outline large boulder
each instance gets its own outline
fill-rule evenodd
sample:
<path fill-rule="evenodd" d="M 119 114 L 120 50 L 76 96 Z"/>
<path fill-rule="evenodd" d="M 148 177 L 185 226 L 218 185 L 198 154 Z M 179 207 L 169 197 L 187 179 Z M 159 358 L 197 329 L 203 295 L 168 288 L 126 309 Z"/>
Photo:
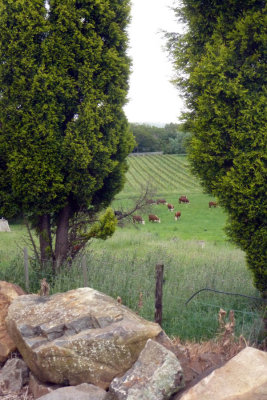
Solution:
<path fill-rule="evenodd" d="M 28 295 L 20 296 L 13 301 L 9 308 L 6 320 L 8 331 L 25 361 L 33 373 L 40 381 L 62 384 L 76 385 L 84 382 L 93 384 L 106 389 L 114 378 L 125 373 L 137 359 L 148 339 L 157 337 L 162 330 L 159 325 L 145 320 L 110 297 L 90 288 L 81 288 L 49 296 Z"/>
<path fill-rule="evenodd" d="M 5 362 L 11 352 L 13 352 L 16 348 L 15 344 L 7 332 L 5 320 L 8 312 L 8 308 L 11 303 L 16 297 L 26 293 L 18 286 L 4 281 L 0 281 L 0 362 Z"/>
<path fill-rule="evenodd" d="M 251 347 L 246 347 L 222 367 L 217 369 L 190 389 L 180 397 L 177 397 L 181 400 L 252 400 L 267 400 L 267 353 Z"/>
<path fill-rule="evenodd" d="M 177 392 L 184 387 L 183 375 L 181 366 L 174 353 L 170 351 L 158 343 L 152 340 L 148 340 L 147 344 L 140 354 L 138 359 L 131 369 L 126 372 L 124 376 L 115 378 L 111 383 L 109 391 L 105 400 L 166 400 L 170 398 L 172 394 Z"/>

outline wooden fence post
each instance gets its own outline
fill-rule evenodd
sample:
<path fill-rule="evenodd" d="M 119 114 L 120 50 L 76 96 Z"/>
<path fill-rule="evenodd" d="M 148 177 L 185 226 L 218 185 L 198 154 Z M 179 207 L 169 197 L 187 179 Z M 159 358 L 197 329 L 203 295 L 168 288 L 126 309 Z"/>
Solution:
<path fill-rule="evenodd" d="M 28 255 L 28 251 L 27 247 L 24 247 L 24 264 L 25 280 L 25 286 L 27 291 L 29 292 L 29 266 Z"/>
<path fill-rule="evenodd" d="M 162 264 L 157 264 L 156 267 L 156 281 L 155 300 L 155 314 L 154 321 L 160 325 L 162 324 L 162 305 L 163 285 L 163 275 L 164 265 Z"/>
<path fill-rule="evenodd" d="M 87 272 L 86 259 L 85 254 L 82 258 L 82 265 L 83 275 L 84 287 L 87 287 L 88 285 L 88 276 Z"/>

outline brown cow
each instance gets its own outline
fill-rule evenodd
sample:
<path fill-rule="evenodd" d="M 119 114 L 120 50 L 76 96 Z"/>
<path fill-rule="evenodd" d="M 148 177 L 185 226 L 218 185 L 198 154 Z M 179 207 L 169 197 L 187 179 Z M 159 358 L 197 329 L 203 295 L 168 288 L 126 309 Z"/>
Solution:
<path fill-rule="evenodd" d="M 155 200 L 151 199 L 147 199 L 146 202 L 146 204 L 154 204 L 157 202 Z"/>
<path fill-rule="evenodd" d="M 143 224 L 145 224 L 145 222 L 142 217 L 138 215 L 134 215 L 133 217 L 133 221 L 135 224 L 135 222 Z"/>
<path fill-rule="evenodd" d="M 151 214 L 149 216 L 149 222 L 156 222 L 160 223 L 160 221 L 159 217 L 155 216 L 157 215 Z"/>
<path fill-rule="evenodd" d="M 174 211 L 174 206 L 172 204 L 168 203 L 167 206 L 168 210 L 170 211 Z"/>
<path fill-rule="evenodd" d="M 209 203 L 209 208 L 213 207 L 216 208 L 217 206 L 217 202 L 211 201 Z"/>
<path fill-rule="evenodd" d="M 174 217 L 176 221 L 181 217 L 181 213 L 182 212 L 178 211 L 175 213 L 175 217 Z"/>
<path fill-rule="evenodd" d="M 187 196 L 181 196 L 179 199 L 179 204 L 182 203 L 189 203 L 189 198 L 188 200 Z"/>
<path fill-rule="evenodd" d="M 165 199 L 159 199 L 155 202 L 158 204 L 165 204 L 166 206 L 167 202 Z"/>

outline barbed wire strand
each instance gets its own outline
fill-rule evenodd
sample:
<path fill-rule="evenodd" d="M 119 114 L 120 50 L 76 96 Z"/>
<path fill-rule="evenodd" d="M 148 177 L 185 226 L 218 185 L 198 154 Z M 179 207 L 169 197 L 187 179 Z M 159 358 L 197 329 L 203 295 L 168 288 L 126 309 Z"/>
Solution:
<path fill-rule="evenodd" d="M 250 296 L 242 294 L 237 293 L 227 292 L 217 290 L 209 288 L 203 288 L 194 293 L 185 303 L 186 306 L 197 294 L 198 294 L 203 291 L 209 291 L 221 294 L 237 296 L 239 296 L 255 300 L 265 302 L 267 302 L 267 299 L 262 299 L 264 298 Z"/>

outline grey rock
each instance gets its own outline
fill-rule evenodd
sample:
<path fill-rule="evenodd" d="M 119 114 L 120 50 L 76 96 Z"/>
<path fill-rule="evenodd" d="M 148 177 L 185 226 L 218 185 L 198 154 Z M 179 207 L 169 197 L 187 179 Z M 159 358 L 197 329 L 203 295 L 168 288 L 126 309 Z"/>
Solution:
<path fill-rule="evenodd" d="M 29 370 L 25 362 L 18 358 L 8 359 L 4 366 L 0 372 L 0 387 L 5 390 L 9 392 L 18 392 L 23 386 L 23 385 L 27 383 L 29 379 Z"/>
<path fill-rule="evenodd" d="M 149 339 L 146 345 L 135 364 L 133 366 L 124 376 L 115 378 L 112 382 L 105 400 L 166 400 L 170 398 L 172 394 L 176 393 L 184 387 L 182 368 L 178 360 L 172 352 L 168 350 L 160 344 L 154 341 Z"/>

